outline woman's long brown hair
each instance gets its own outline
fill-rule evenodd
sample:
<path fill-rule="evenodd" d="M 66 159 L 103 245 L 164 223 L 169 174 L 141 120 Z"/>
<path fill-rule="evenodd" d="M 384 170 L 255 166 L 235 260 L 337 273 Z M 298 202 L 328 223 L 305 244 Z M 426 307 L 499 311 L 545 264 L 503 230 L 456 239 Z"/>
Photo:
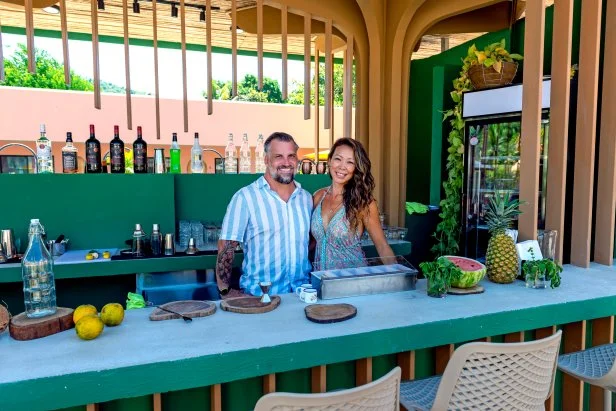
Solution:
<path fill-rule="evenodd" d="M 373 192 L 375 186 L 374 179 L 371 173 L 371 163 L 363 146 L 360 142 L 350 138 L 339 138 L 333 145 L 330 150 L 328 157 L 328 161 L 331 165 L 331 160 L 337 148 L 341 146 L 348 146 L 354 151 L 355 169 L 352 178 L 345 184 L 343 194 L 343 201 L 345 208 L 346 216 L 352 231 L 357 231 L 364 215 L 368 213 L 370 204 L 374 201 Z M 329 171 L 331 178 L 331 168 Z"/>

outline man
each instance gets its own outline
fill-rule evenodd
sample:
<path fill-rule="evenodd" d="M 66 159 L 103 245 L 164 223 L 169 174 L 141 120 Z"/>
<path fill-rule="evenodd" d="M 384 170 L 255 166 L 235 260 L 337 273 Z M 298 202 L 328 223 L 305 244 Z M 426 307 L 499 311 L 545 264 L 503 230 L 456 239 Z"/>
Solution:
<path fill-rule="evenodd" d="M 297 154 L 298 146 L 289 134 L 277 132 L 269 136 L 264 144 L 266 173 L 253 183 L 241 189 L 233 196 L 224 218 L 218 248 L 216 271 L 218 287 L 222 297 L 241 295 L 238 290 L 230 290 L 229 286 L 235 248 L 241 243 L 244 253 L 240 286 L 244 293 L 261 296 L 260 282 L 271 282 L 270 294 L 291 293 L 296 287 L 307 281 L 311 267 L 308 257 L 309 234 L 312 205 L 312 196 L 293 179 L 298 162 Z"/>

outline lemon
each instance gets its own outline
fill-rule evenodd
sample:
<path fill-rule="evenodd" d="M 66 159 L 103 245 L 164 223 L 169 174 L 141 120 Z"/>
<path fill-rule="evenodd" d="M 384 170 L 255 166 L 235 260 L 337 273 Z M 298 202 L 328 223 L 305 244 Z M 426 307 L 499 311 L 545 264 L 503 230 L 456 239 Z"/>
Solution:
<path fill-rule="evenodd" d="M 73 320 L 74 324 L 78 324 L 77 323 L 80 319 L 86 315 L 97 315 L 97 310 L 95 306 L 91 305 L 87 304 L 89 305 L 81 305 L 76 308 L 73 314 Z"/>
<path fill-rule="evenodd" d="M 86 340 L 91 340 L 97 337 L 102 333 L 104 326 L 103 322 L 98 316 L 94 315 L 86 315 L 79 320 L 76 324 L 75 329 L 77 334 L 81 339 Z"/>
<path fill-rule="evenodd" d="M 121 304 L 117 303 L 109 303 L 104 306 L 101 311 L 101 319 L 105 325 L 110 326 L 116 326 L 122 323 L 124 316 L 124 309 Z"/>

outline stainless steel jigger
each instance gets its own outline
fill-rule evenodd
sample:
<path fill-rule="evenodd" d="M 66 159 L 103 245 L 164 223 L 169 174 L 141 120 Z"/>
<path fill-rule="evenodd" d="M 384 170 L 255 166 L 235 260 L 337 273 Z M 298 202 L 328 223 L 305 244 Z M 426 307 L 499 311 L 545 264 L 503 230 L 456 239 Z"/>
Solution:
<path fill-rule="evenodd" d="M 268 293 L 271 286 L 271 282 L 260 282 L 259 284 L 262 292 L 263 294 L 260 300 L 260 302 L 266 304 L 271 303 L 271 299 Z"/>

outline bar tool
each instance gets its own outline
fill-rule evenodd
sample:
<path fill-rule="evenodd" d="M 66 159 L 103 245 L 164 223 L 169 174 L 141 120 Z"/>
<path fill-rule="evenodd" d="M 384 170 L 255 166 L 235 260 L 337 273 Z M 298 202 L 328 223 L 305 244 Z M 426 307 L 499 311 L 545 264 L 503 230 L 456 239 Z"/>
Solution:
<path fill-rule="evenodd" d="M 153 229 L 150 240 L 150 245 L 153 256 L 160 256 L 162 253 L 162 235 L 160 232 L 159 224 L 153 224 Z"/>
<path fill-rule="evenodd" d="M 160 148 L 156 148 L 158 149 L 154 149 L 154 173 L 157 174 L 163 174 L 166 172 L 165 163 L 164 153 L 164 149 Z"/>
<path fill-rule="evenodd" d="M 17 252 L 15 248 L 14 235 L 12 229 L 4 229 L 0 231 L 0 243 L 1 243 L 7 259 L 13 258 L 17 256 Z"/>
<path fill-rule="evenodd" d="M 268 293 L 271 286 L 271 282 L 260 282 L 259 285 L 263 294 L 261 297 L 260 302 L 266 304 L 267 304 L 271 303 L 271 299 Z"/>
<path fill-rule="evenodd" d="M 171 233 L 167 233 L 166 235 L 165 233 L 164 248 L 164 255 L 170 256 L 175 254 L 175 252 L 174 235 Z"/>
<path fill-rule="evenodd" d="M 142 229 L 141 225 L 138 222 L 135 226 L 135 229 L 133 233 L 132 249 L 132 253 L 133 257 L 145 257 L 145 233 Z"/>
<path fill-rule="evenodd" d="M 148 301 L 146 304 L 147 306 L 157 308 L 163 311 L 180 316 L 185 322 L 192 322 L 192 318 L 186 316 L 182 314 L 172 310 L 170 310 L 154 304 Z"/>
<path fill-rule="evenodd" d="M 189 240 L 188 247 L 186 250 L 186 254 L 189 255 L 193 255 L 197 253 L 198 251 L 195 245 L 195 239 L 191 237 Z"/>
<path fill-rule="evenodd" d="M 0 263 L 6 263 L 7 259 L 2 246 L 2 243 L 0 243 Z"/>

